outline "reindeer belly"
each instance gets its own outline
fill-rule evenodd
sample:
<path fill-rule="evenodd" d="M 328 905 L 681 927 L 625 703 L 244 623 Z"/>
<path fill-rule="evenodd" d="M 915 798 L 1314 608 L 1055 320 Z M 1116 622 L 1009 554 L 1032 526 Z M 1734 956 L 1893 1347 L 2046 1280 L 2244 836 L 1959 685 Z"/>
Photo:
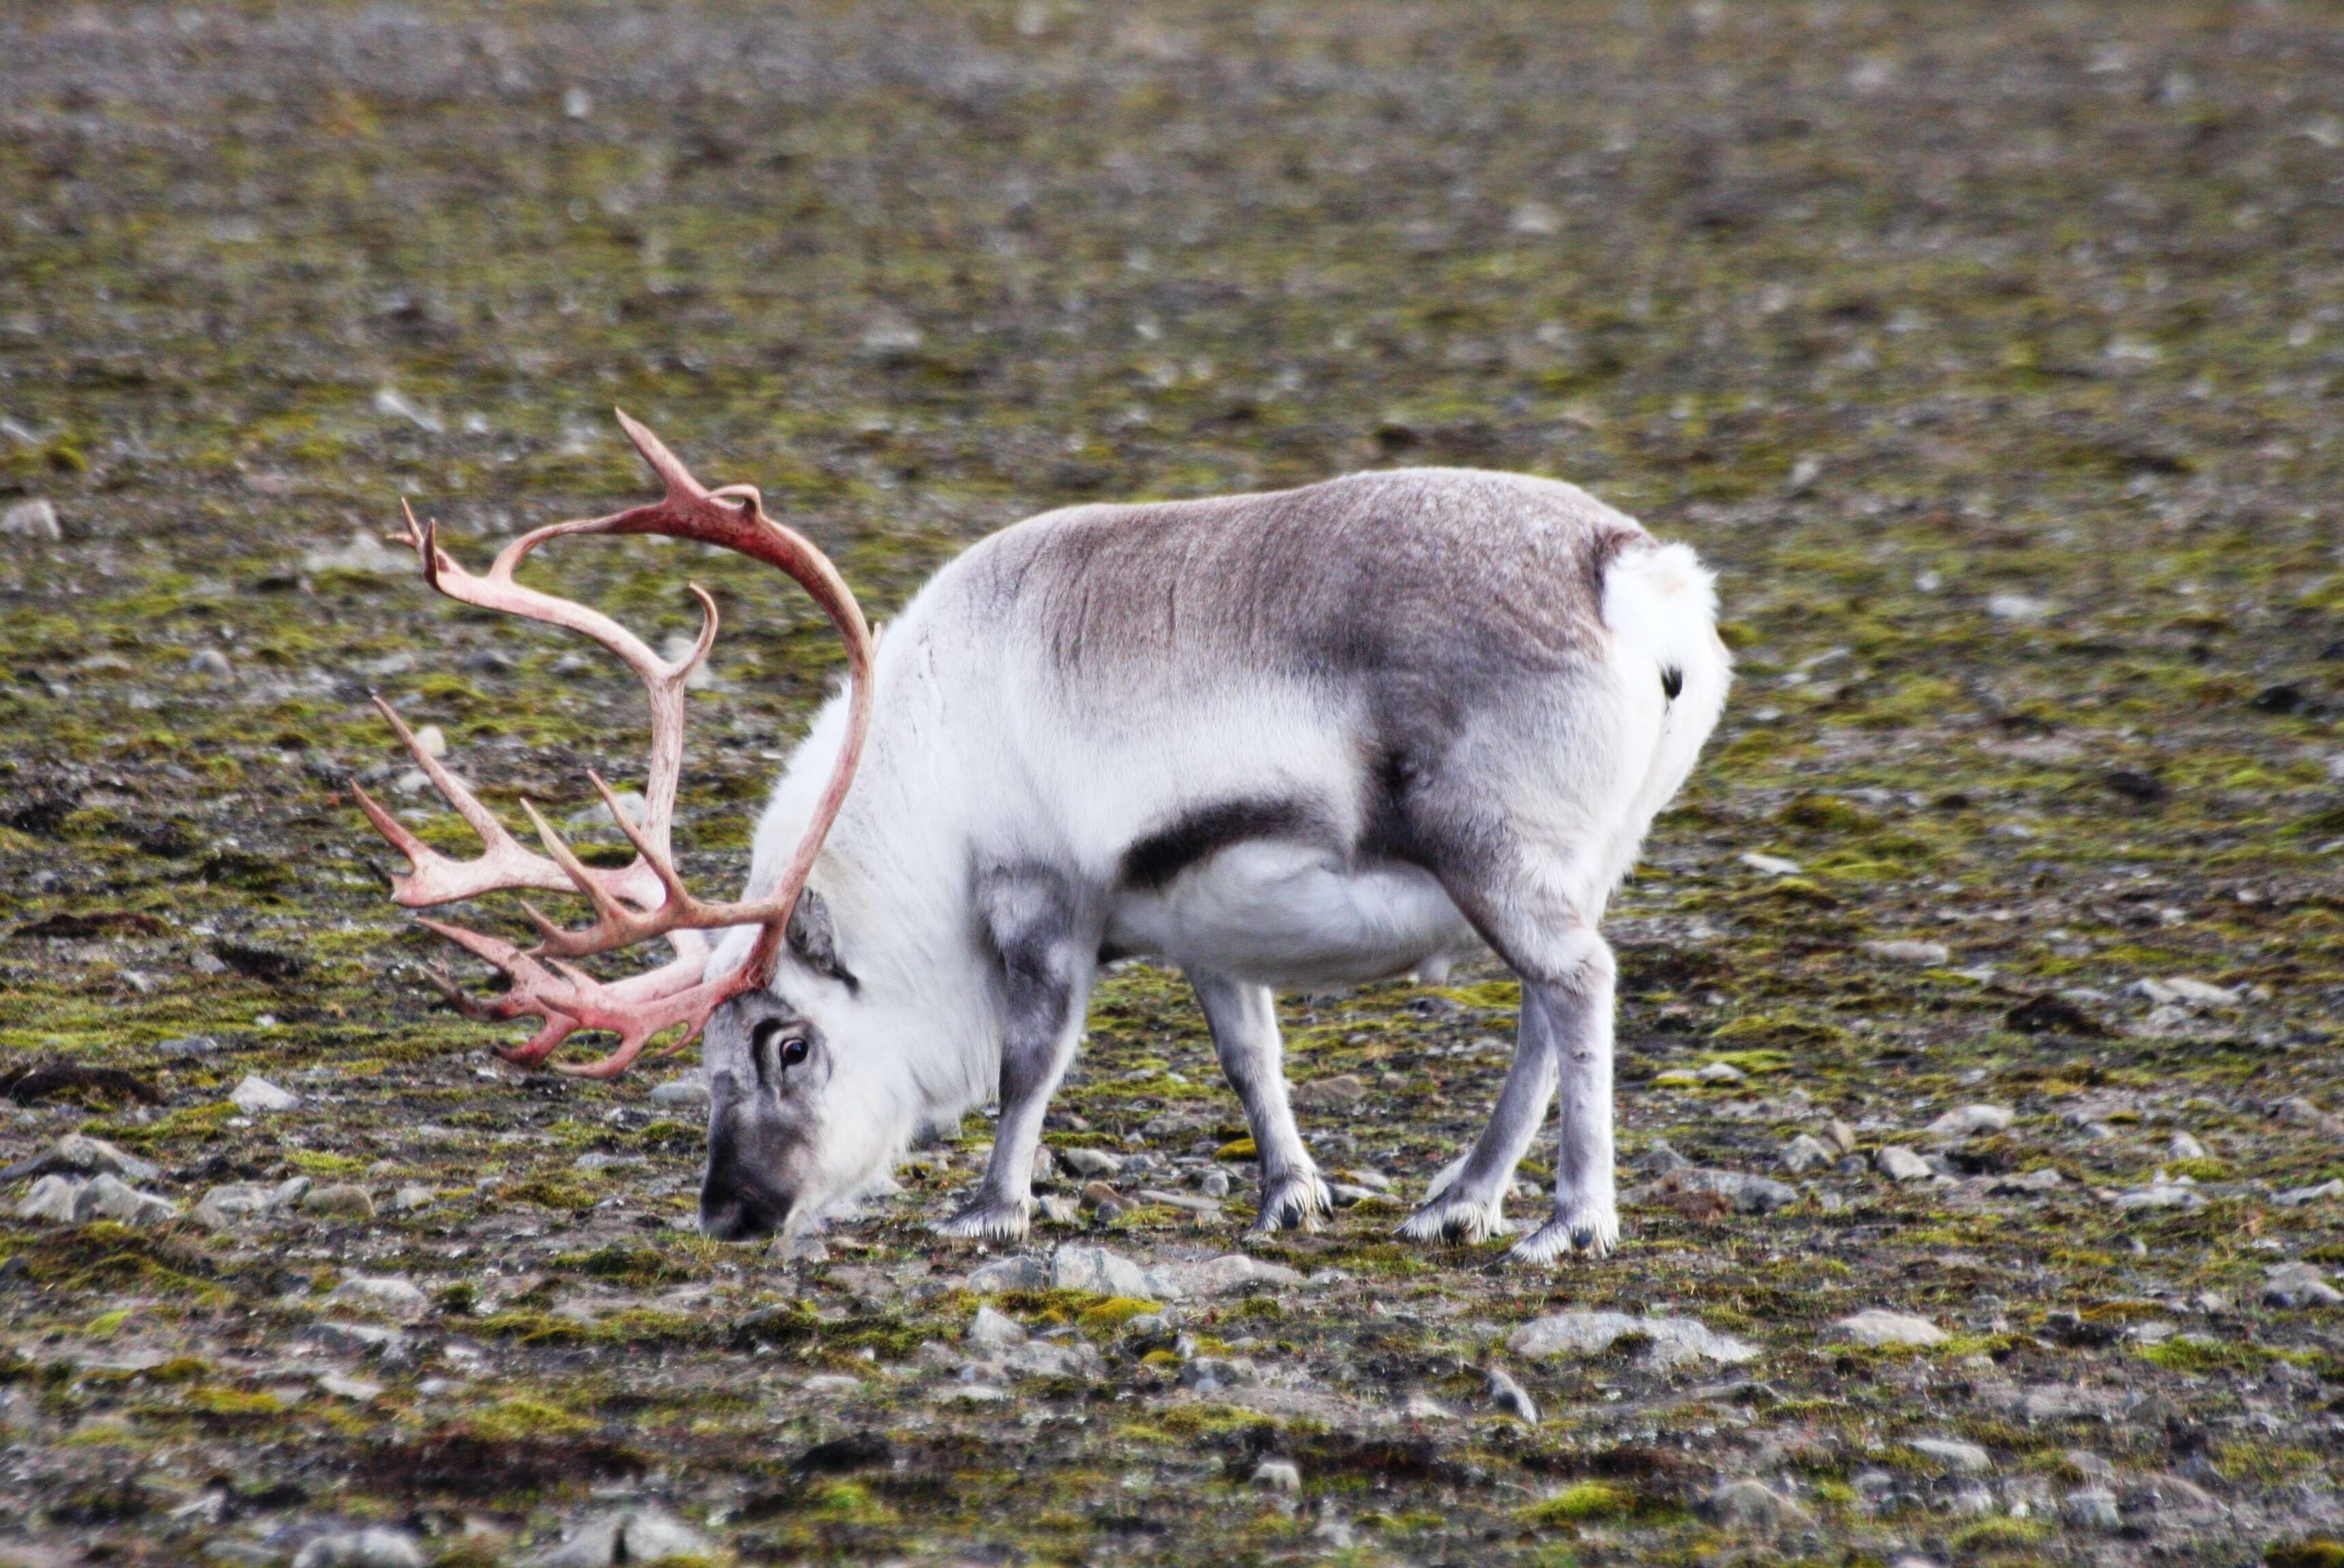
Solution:
<path fill-rule="evenodd" d="M 1480 940 L 1436 881 L 1420 868 L 1389 861 L 1353 865 L 1323 848 L 1273 841 L 1251 841 L 1230 846 L 1180 873 L 1163 887 L 1120 894 L 1110 912 L 1106 944 L 1116 951 L 1149 956 L 1181 966 L 1280 987 L 1355 985 L 1440 964 L 1479 949 Z"/>

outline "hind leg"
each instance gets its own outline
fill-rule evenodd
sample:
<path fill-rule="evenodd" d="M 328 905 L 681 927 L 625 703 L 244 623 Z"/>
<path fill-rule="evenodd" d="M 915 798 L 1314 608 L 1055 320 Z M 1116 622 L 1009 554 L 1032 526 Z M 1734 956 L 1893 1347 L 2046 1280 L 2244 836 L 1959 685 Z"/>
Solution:
<path fill-rule="evenodd" d="M 1543 1262 L 1570 1249 L 1608 1255 L 1618 1244 L 1612 1103 L 1613 958 L 1594 924 L 1601 905 L 1569 857 L 1525 846 L 1475 859 L 1472 870 L 1443 875 L 1458 906 L 1522 980 L 1516 1056 L 1489 1123 L 1454 1177 L 1401 1227 L 1411 1239 L 1475 1240 L 1507 1232 L 1500 1209 L 1515 1170 L 1558 1090 L 1562 1108 L 1553 1216 L 1512 1250 L 1516 1259 Z"/>
<path fill-rule="evenodd" d="M 1224 1072 L 1243 1104 L 1258 1148 L 1261 1189 L 1256 1231 L 1314 1230 L 1331 1209 L 1331 1197 L 1300 1137 L 1288 1100 L 1282 1068 L 1282 1049 L 1271 991 L 1267 986 L 1238 982 L 1216 975 L 1191 973 L 1188 976 L 1207 1017 Z"/>

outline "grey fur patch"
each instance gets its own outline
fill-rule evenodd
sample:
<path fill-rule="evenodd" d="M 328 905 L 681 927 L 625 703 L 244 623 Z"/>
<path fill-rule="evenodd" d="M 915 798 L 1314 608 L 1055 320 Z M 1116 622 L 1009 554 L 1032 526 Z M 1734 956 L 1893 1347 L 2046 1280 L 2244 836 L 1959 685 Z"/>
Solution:
<path fill-rule="evenodd" d="M 1137 840 L 1127 848 L 1121 858 L 1119 879 L 1127 886 L 1151 890 L 1164 887 L 1184 870 L 1236 844 L 1262 837 L 1308 840 L 1328 838 L 1331 831 L 1325 814 L 1308 803 L 1295 800 L 1265 799 L 1225 801 L 1187 812 L 1169 824 Z"/>

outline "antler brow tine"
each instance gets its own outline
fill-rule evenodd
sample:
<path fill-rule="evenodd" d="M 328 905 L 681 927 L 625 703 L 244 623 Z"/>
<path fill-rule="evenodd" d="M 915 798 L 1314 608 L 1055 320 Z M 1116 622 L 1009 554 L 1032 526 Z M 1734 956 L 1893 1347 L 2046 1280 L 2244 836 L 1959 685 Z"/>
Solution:
<path fill-rule="evenodd" d="M 510 982 L 501 996 L 467 997 L 443 975 L 433 981 L 467 1017 L 542 1020 L 530 1040 L 500 1053 L 519 1065 L 540 1066 L 571 1034 L 584 1028 L 617 1034 L 619 1047 L 596 1063 L 554 1067 L 583 1077 L 616 1077 L 661 1033 L 682 1026 L 672 1049 L 689 1043 L 723 1000 L 769 983 L 784 941 L 784 927 L 852 782 L 871 722 L 874 638 L 853 594 L 831 561 L 806 539 L 765 515 L 760 492 L 745 484 L 710 491 L 648 428 L 618 410 L 619 423 L 664 487 L 661 501 L 602 517 L 545 524 L 508 543 L 482 574 L 468 571 L 440 545 L 435 520 L 419 521 L 402 499 L 405 531 L 396 541 L 415 549 L 427 583 L 460 602 L 563 627 L 596 641 L 632 669 L 645 687 L 652 717 L 642 822 L 633 822 L 599 774 L 589 776 L 636 855 L 616 873 L 586 866 L 531 804 L 522 802 L 545 853 L 524 849 L 462 781 L 429 752 L 386 702 L 374 701 L 427 777 L 482 841 L 482 854 L 467 862 L 440 855 L 360 788 L 352 790 L 368 820 L 409 860 L 410 871 L 394 878 L 394 897 L 409 906 L 440 905 L 493 891 L 561 891 L 586 898 L 595 916 L 586 927 L 564 929 L 523 903 L 541 938 L 532 950 L 438 919 L 419 923 L 498 968 Z M 682 766 L 685 678 L 705 660 L 722 622 L 713 598 L 696 582 L 687 586 L 702 609 L 702 628 L 689 652 L 670 662 L 599 610 L 519 583 L 515 569 L 541 544 L 558 536 L 648 533 L 718 544 L 781 568 L 805 588 L 832 621 L 846 647 L 850 683 L 849 729 L 817 807 L 776 888 L 765 898 L 707 905 L 689 894 L 672 861 L 672 833 Z M 668 965 L 629 979 L 604 984 L 562 960 L 611 951 L 664 936 L 677 954 Z M 748 961 L 726 976 L 708 980 L 709 931 L 750 925 L 761 928 Z"/>

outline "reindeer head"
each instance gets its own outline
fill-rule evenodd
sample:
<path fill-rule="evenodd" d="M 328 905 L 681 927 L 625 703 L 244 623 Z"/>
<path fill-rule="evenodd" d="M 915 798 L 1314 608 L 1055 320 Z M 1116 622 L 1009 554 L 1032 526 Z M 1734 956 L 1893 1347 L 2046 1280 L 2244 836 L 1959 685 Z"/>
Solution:
<path fill-rule="evenodd" d="M 432 919 L 419 923 L 500 969 L 510 983 L 501 996 L 472 997 L 442 969 L 432 979 L 452 1006 L 475 1019 L 540 1018 L 535 1036 L 499 1053 L 516 1064 L 602 1079 L 621 1074 L 654 1038 L 675 1030 L 667 1056 L 702 1036 L 712 1100 L 703 1224 L 719 1237 L 767 1234 L 844 1183 L 824 1138 L 830 1085 L 852 1086 L 820 1018 L 854 983 L 837 962 L 825 912 L 804 885 L 854 774 L 869 723 L 874 635 L 838 572 L 807 540 L 765 516 L 758 491 L 744 485 L 706 490 L 649 430 L 620 411 L 620 424 L 666 487 L 662 501 L 606 517 L 547 524 L 510 543 L 483 575 L 465 572 L 437 542 L 435 526 L 408 516 L 403 541 L 417 549 L 429 583 L 459 602 L 559 625 L 589 636 L 627 663 L 647 687 L 652 721 L 643 820 L 632 821 L 600 775 L 589 775 L 636 855 L 615 872 L 587 867 L 530 803 L 522 802 L 545 853 L 525 849 L 379 697 L 375 702 L 435 786 L 482 839 L 483 854 L 463 862 L 434 851 L 360 788 L 352 793 L 375 826 L 410 863 L 393 881 L 393 898 L 407 907 L 431 906 L 509 889 L 582 896 L 594 916 L 584 927 L 564 928 L 523 902 L 540 939 L 531 948 Z M 514 570 L 540 543 L 561 535 L 653 533 L 722 545 L 782 568 L 811 592 L 845 641 L 852 686 L 845 736 L 803 836 L 764 896 L 708 904 L 687 892 L 673 865 L 670 839 L 682 758 L 684 680 L 710 650 L 719 623 L 715 602 L 695 583 L 704 623 L 694 647 L 672 663 L 599 611 L 518 583 Z M 634 946 L 664 937 L 675 955 L 665 966 L 617 982 L 601 982 L 567 960 Z M 607 1057 L 582 1065 L 551 1061 L 553 1051 L 579 1030 L 614 1033 L 619 1044 Z M 774 985 L 785 963 L 806 996 L 793 1003 Z"/>

